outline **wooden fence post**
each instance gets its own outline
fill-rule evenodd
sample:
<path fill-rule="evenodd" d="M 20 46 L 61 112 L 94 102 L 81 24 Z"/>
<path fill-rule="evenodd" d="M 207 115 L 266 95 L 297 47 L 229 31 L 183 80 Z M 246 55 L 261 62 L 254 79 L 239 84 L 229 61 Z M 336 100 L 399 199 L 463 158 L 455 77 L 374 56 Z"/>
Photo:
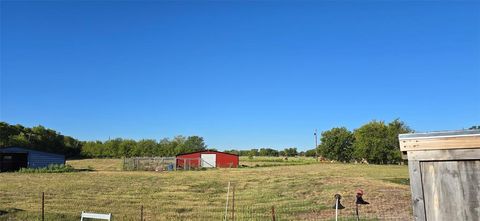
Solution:
<path fill-rule="evenodd" d="M 272 208 L 272 221 L 275 221 L 275 210 L 273 205 Z"/>
<path fill-rule="evenodd" d="M 42 221 L 44 221 L 44 192 L 42 192 Z"/>
<path fill-rule="evenodd" d="M 141 205 L 141 219 L 139 220 L 144 221 L 143 216 L 143 205 Z"/>
<path fill-rule="evenodd" d="M 236 220 L 235 219 L 235 185 L 233 185 L 232 190 L 232 221 Z"/>
<path fill-rule="evenodd" d="M 229 195 L 231 182 L 229 180 L 228 185 L 226 200 L 225 211 L 224 221 L 227 221 L 228 217 L 228 209 Z"/>

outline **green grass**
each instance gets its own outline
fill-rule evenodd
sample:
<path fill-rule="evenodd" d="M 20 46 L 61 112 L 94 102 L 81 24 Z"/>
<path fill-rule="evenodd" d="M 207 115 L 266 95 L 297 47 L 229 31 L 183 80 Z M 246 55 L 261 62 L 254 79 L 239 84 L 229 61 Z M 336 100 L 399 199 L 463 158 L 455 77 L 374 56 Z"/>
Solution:
<path fill-rule="evenodd" d="M 257 158 L 252 162 L 242 158 L 240 163 L 254 163 L 267 165 L 271 163 L 283 163 L 284 166 L 229 169 L 214 169 L 203 171 L 148 172 L 134 171 L 121 171 L 121 159 L 74 160 L 66 162 L 78 169 L 92 168 L 96 171 L 69 173 L 0 173 L 0 215 L 0 220 L 39 220 L 41 196 L 41 192 L 45 192 L 45 208 L 47 220 L 79 220 L 80 211 L 112 213 L 116 220 L 138 220 L 140 216 L 140 206 L 144 205 L 145 219 L 150 220 L 221 220 L 224 214 L 227 185 L 230 180 L 235 188 L 235 213 L 237 220 L 269 220 L 271 216 L 271 206 L 275 207 L 277 220 L 307 220 L 320 219 L 331 220 L 335 213 L 330 207 L 334 204 L 333 195 L 338 192 L 344 197 L 342 203 L 348 208 L 340 212 L 344 220 L 351 219 L 353 212 L 353 202 L 355 190 L 359 188 L 365 189 L 365 199 L 373 205 L 362 207 L 362 215 L 368 220 L 375 220 L 379 215 L 401 217 L 406 220 L 411 219 L 409 186 L 388 181 L 408 178 L 407 166 L 389 166 L 321 163 L 311 162 L 306 159 L 290 160 L 286 163 L 273 158 L 261 160 Z"/>
<path fill-rule="evenodd" d="M 244 167 L 266 167 L 277 166 L 298 165 L 304 165 L 318 163 L 316 159 L 315 158 L 307 157 L 255 157 L 251 158 L 246 156 L 242 156 L 241 158 L 240 156 L 240 165 Z"/>
<path fill-rule="evenodd" d="M 70 165 L 77 169 L 91 170 L 106 171 L 121 171 L 123 162 L 122 159 L 84 159 L 80 160 L 71 160 L 66 163 Z"/>

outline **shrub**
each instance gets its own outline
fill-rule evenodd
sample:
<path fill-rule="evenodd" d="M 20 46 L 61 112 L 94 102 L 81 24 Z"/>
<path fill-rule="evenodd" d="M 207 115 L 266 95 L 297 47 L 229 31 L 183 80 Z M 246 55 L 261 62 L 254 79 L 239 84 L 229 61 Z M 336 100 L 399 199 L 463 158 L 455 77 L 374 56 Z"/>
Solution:
<path fill-rule="evenodd" d="M 69 165 L 57 164 L 51 164 L 46 167 L 40 168 L 22 168 L 17 172 L 24 173 L 57 173 L 74 172 L 76 171 L 73 167 Z"/>

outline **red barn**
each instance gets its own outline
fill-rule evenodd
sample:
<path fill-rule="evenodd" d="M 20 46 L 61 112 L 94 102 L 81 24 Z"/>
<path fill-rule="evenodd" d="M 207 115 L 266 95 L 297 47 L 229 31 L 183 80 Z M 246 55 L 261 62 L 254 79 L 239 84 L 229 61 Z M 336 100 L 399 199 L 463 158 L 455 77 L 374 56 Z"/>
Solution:
<path fill-rule="evenodd" d="M 176 156 L 176 162 L 177 168 L 189 169 L 190 168 L 216 168 L 214 167 L 223 168 L 238 168 L 239 162 L 239 156 L 235 154 L 226 153 L 217 151 L 200 151 L 191 153 L 184 154 L 180 154 Z"/>

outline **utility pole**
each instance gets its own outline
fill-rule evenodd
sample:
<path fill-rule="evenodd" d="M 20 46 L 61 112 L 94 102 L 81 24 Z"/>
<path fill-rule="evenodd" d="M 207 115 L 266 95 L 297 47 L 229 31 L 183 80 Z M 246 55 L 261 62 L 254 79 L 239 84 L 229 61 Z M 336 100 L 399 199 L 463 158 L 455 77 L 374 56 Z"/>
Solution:
<path fill-rule="evenodd" d="M 314 132 L 315 146 L 314 151 L 315 149 L 316 155 L 316 161 L 318 161 L 318 156 L 319 158 L 318 154 L 318 151 L 317 146 L 318 148 L 317 139 L 317 129 L 315 129 Z"/>

